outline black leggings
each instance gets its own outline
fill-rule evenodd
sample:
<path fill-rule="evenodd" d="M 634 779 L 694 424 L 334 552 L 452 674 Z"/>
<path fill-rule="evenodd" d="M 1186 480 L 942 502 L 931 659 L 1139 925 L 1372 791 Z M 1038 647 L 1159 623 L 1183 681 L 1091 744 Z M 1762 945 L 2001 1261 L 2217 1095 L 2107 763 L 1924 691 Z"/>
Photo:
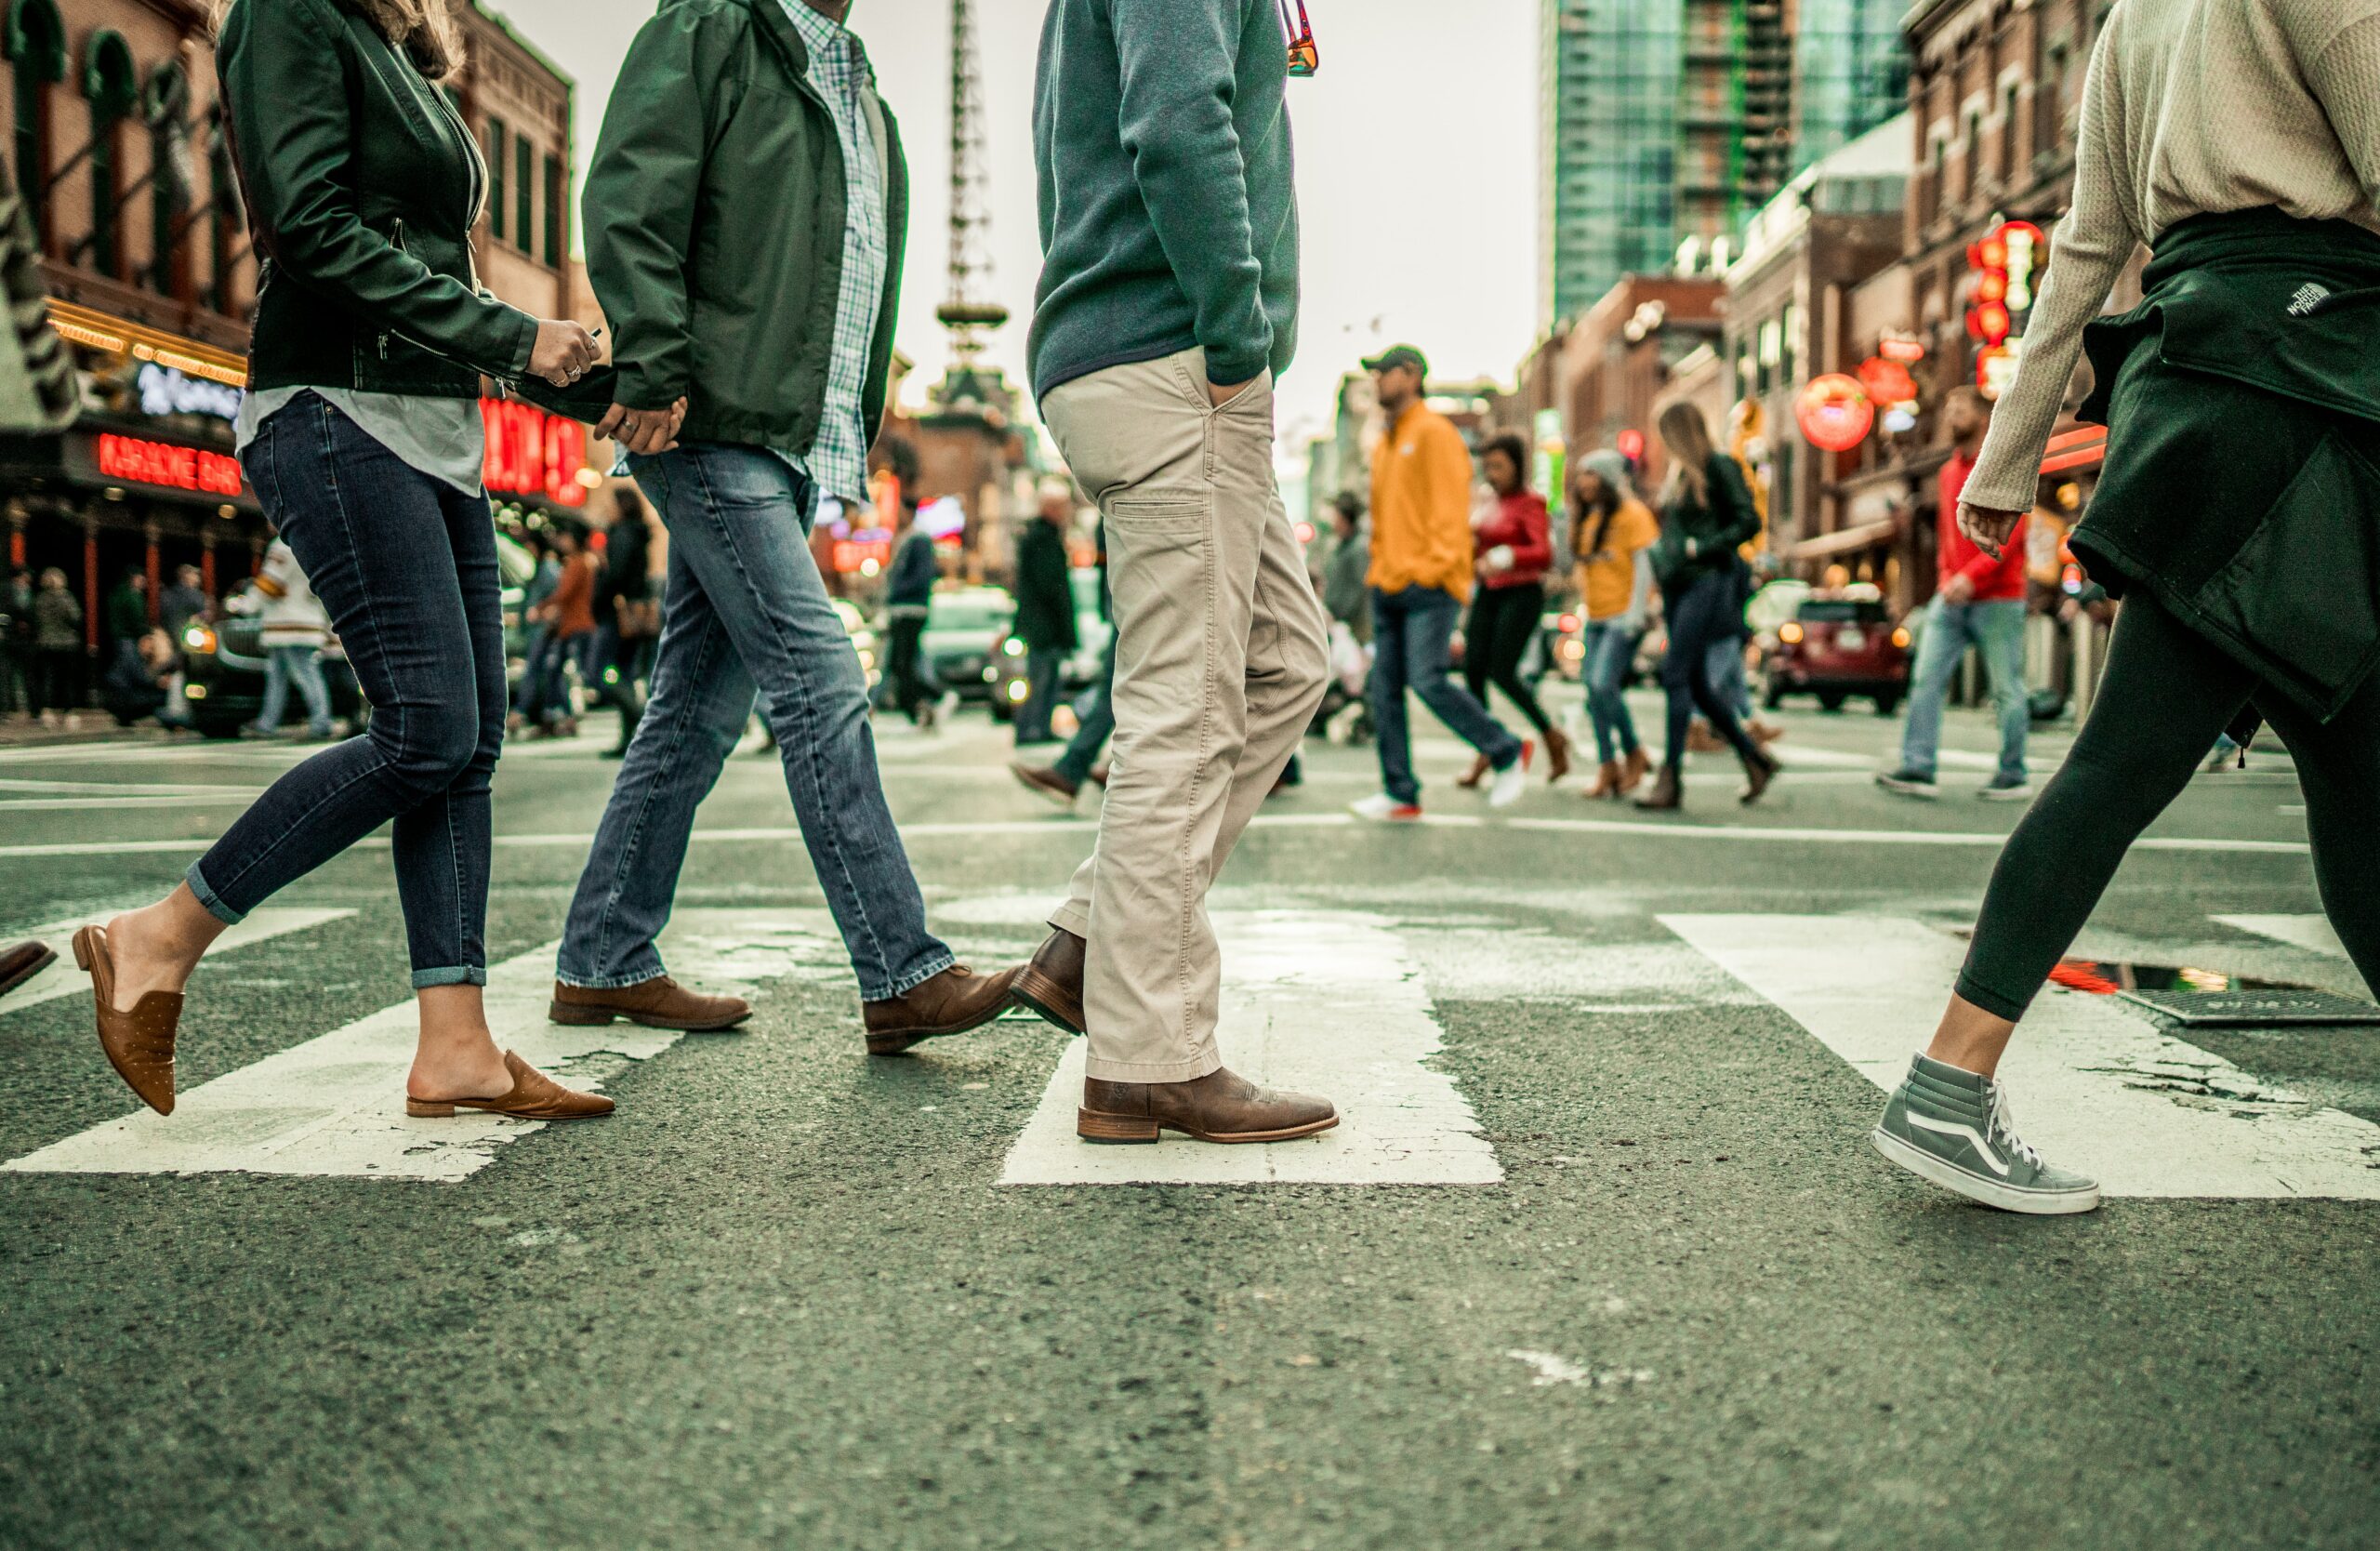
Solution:
<path fill-rule="evenodd" d="M 1544 590 L 1540 584 L 1530 583 L 1506 588 L 1477 587 L 1465 630 L 1465 676 L 1473 696 L 1486 705 L 1488 684 L 1494 683 L 1546 739 L 1552 737 L 1553 724 L 1518 669 L 1534 633 L 1540 629 L 1544 610 Z"/>
<path fill-rule="evenodd" d="M 1741 620 L 1736 577 L 1731 572 L 1704 570 L 1673 594 L 1665 590 L 1665 610 L 1669 639 L 1660 673 L 1667 698 L 1665 762 L 1669 768 L 1682 770 L 1692 713 L 1699 708 L 1713 728 L 1747 762 L 1760 759 L 1758 748 L 1742 728 L 1734 709 L 1718 695 L 1710 679 L 1708 664 L 1713 643 L 1740 637 Z"/>
<path fill-rule="evenodd" d="M 2004 1019 L 2018 1020 L 2091 914 L 2132 843 L 2188 785 L 2219 736 L 2252 698 L 2293 754 L 2307 804 L 2316 878 L 2328 916 L 2367 984 L 2380 990 L 2380 683 L 2370 679 L 2331 722 L 2320 723 L 2179 622 L 2145 590 L 2135 590 L 2120 614 L 2100 693 L 2066 762 L 2015 831 L 1997 864 L 1957 990 L 1972 1004 Z"/>

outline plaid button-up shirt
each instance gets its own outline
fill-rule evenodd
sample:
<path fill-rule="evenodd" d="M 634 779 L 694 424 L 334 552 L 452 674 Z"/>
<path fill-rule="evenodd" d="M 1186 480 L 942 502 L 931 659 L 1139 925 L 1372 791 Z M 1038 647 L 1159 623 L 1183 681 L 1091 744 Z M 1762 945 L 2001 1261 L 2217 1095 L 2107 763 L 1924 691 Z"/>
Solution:
<path fill-rule="evenodd" d="M 862 403 L 890 260 L 883 170 L 864 95 L 873 85 L 873 73 L 860 40 L 800 0 L 779 0 L 809 50 L 808 82 L 832 109 L 846 174 L 847 201 L 842 271 L 824 407 L 817 438 L 806 457 L 784 448 L 778 454 L 811 478 L 820 492 L 850 504 L 866 499 L 866 462 L 873 430 L 863 422 Z"/>

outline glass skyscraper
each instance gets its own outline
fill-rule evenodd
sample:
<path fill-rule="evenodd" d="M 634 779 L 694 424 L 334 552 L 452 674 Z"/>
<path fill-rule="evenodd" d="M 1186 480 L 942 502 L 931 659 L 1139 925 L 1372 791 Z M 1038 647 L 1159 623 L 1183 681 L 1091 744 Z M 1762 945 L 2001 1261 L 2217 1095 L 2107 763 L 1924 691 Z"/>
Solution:
<path fill-rule="evenodd" d="M 1832 152 L 1907 108 L 1909 66 L 1900 23 L 1911 0 L 1799 0 L 1795 44 L 1794 167 L 1798 172 Z"/>
<path fill-rule="evenodd" d="M 1540 322 L 1577 314 L 1598 299 L 1626 272 L 1664 272 L 1677 247 L 1676 210 L 1683 12 L 1679 0 L 1543 0 L 1541 65 Z"/>

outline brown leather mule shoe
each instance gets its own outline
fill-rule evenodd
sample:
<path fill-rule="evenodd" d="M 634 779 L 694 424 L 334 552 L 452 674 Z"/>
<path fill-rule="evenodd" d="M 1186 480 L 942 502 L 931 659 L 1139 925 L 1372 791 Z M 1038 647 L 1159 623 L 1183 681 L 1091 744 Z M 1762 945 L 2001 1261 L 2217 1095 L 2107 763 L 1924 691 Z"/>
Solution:
<path fill-rule="evenodd" d="M 1062 928 L 1054 928 L 1028 963 L 1018 970 L 1014 986 L 1015 1000 L 1051 1024 L 1078 1036 L 1084 1032 L 1083 991 L 1087 946 L 1083 938 Z"/>
<path fill-rule="evenodd" d="M 56 952 L 38 940 L 27 940 L 0 950 L 0 996 L 4 996 L 20 987 L 56 961 Z"/>
<path fill-rule="evenodd" d="M 556 981 L 549 1014 L 550 1023 L 585 1027 L 607 1027 L 621 1017 L 640 1026 L 694 1032 L 714 1032 L 731 1029 L 749 1018 L 753 1009 L 741 998 L 707 995 L 681 986 L 665 974 L 624 988 L 601 988 L 574 987 Z"/>
<path fill-rule="evenodd" d="M 1078 1136 L 1094 1143 L 1154 1143 L 1169 1128 L 1204 1142 L 1223 1144 L 1270 1143 L 1309 1136 L 1336 1127 L 1341 1118 L 1329 1099 L 1263 1089 L 1224 1068 L 1188 1082 L 1135 1083 L 1087 1079 L 1078 1122 Z"/>
<path fill-rule="evenodd" d="M 955 965 L 894 999 L 865 1002 L 863 1008 L 867 1053 L 872 1055 L 899 1055 L 926 1040 L 966 1032 L 991 1021 L 1007 1008 L 1017 972 L 1012 969 L 991 975 L 981 975 L 963 965 Z"/>
<path fill-rule="evenodd" d="M 459 1108 L 537 1120 L 564 1120 L 600 1117 L 613 1113 L 616 1105 L 611 1098 L 567 1089 L 530 1066 L 511 1051 L 505 1052 L 505 1066 L 514 1080 L 510 1091 L 493 1098 L 430 1100 L 407 1097 L 406 1115 L 416 1118 L 452 1118 Z"/>
<path fill-rule="evenodd" d="M 161 1115 L 169 1115 L 175 1107 L 175 1042 L 185 997 L 180 993 L 151 992 L 143 995 L 128 1013 L 115 1009 L 113 967 L 104 929 L 86 925 L 76 932 L 72 942 L 76 962 L 92 975 L 99 1041 L 111 1064 L 138 1097 Z"/>

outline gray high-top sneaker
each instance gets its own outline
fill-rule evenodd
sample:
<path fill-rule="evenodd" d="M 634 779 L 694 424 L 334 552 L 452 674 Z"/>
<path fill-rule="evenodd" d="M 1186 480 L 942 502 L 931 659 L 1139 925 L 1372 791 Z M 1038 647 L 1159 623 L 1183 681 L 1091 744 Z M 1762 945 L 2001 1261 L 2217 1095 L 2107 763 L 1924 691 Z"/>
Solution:
<path fill-rule="evenodd" d="M 2069 1214 L 2089 1212 L 2098 1206 L 2101 1193 L 2096 1181 L 2046 1165 L 2038 1153 L 2016 1136 L 2002 1086 L 1992 1080 L 1918 1055 L 1913 1060 L 1909 1076 L 1893 1094 L 1871 1139 L 1886 1158 L 1925 1179 L 1969 1199 L 1995 1208 L 2027 1214 Z"/>

